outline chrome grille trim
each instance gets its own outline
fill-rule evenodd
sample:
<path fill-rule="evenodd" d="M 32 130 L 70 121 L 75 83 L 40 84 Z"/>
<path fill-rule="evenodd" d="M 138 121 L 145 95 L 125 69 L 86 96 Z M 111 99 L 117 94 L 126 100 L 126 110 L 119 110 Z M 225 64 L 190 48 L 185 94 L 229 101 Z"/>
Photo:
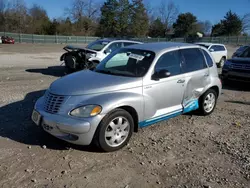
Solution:
<path fill-rule="evenodd" d="M 231 64 L 230 68 L 235 69 L 241 69 L 246 70 L 250 70 L 250 64 Z"/>
<path fill-rule="evenodd" d="M 52 93 L 47 92 L 45 95 L 45 97 L 44 110 L 48 113 L 55 114 L 59 112 L 62 105 L 66 100 L 66 96 L 52 94 Z"/>

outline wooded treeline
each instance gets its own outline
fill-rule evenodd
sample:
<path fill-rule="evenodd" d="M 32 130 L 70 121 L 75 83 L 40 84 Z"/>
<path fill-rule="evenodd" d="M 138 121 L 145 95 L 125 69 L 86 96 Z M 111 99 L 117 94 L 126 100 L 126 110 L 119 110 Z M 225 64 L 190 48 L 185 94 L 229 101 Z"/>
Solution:
<path fill-rule="evenodd" d="M 168 1 L 162 0 L 158 6 L 154 7 L 151 5 L 149 0 L 105 0 L 101 5 L 95 0 L 73 0 L 70 7 L 65 8 L 64 12 L 64 16 L 56 18 L 51 20 L 46 11 L 42 6 L 35 4 L 31 7 L 27 7 L 24 0 L 0 0 L 0 31 L 34 34 L 63 35 L 76 35 L 110 37 L 170 37 L 185 37 L 194 35 L 198 32 L 205 34 L 207 36 L 224 36 L 247 35 L 250 30 L 250 14 L 240 15 L 229 10 L 219 23 L 214 25 L 208 20 L 199 20 L 196 16 L 189 12 L 185 13 L 181 13 L 177 5 L 172 1 Z"/>

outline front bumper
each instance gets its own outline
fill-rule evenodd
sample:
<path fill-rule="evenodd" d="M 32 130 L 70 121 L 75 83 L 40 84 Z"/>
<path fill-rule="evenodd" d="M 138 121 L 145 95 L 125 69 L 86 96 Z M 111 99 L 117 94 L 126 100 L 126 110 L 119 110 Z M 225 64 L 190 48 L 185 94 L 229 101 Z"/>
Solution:
<path fill-rule="evenodd" d="M 240 72 L 239 70 L 222 70 L 222 78 L 224 79 L 233 80 L 245 82 L 250 82 L 250 72 L 242 72 L 244 71 Z"/>
<path fill-rule="evenodd" d="M 48 113 L 43 110 L 43 101 L 41 97 L 37 102 L 34 108 L 41 116 L 41 120 L 39 122 L 39 126 L 41 126 L 45 131 L 54 136 L 65 141 L 75 144 L 80 145 L 88 145 L 91 143 L 95 133 L 96 129 L 100 122 L 102 118 L 102 114 L 92 118 L 81 119 L 83 118 L 75 118 L 68 115 L 52 114 Z"/>

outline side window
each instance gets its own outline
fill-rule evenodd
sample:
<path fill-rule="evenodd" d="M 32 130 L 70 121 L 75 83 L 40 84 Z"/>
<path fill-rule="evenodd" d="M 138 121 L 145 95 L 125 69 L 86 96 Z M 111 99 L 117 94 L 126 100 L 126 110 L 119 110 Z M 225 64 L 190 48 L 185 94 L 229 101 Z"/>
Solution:
<path fill-rule="evenodd" d="M 192 48 L 188 49 L 185 49 L 181 50 L 181 52 L 183 56 L 185 61 L 184 62 L 183 66 L 184 72 L 188 72 L 197 71 L 202 69 L 207 68 L 204 57 L 200 49 L 196 48 Z"/>
<path fill-rule="evenodd" d="M 172 51 L 164 54 L 160 57 L 155 66 L 155 71 L 159 71 L 164 69 L 169 71 L 171 74 L 171 76 L 177 75 L 181 73 L 181 69 L 180 65 L 181 63 L 181 59 L 179 51 Z"/>
<path fill-rule="evenodd" d="M 111 45 L 107 48 L 108 52 L 110 50 L 112 52 L 116 50 L 117 49 L 122 47 L 122 43 L 121 42 L 117 42 L 115 43 L 109 44 Z"/>
<path fill-rule="evenodd" d="M 213 66 L 213 61 L 210 55 L 204 50 L 202 50 L 207 62 L 208 66 L 211 67 Z"/>
<path fill-rule="evenodd" d="M 221 51 L 225 51 L 225 50 L 224 46 L 218 45 L 214 45 L 209 49 L 213 49 L 215 52 Z"/>
<path fill-rule="evenodd" d="M 123 43 L 125 48 L 125 46 L 128 46 L 133 45 L 138 43 L 125 42 Z"/>

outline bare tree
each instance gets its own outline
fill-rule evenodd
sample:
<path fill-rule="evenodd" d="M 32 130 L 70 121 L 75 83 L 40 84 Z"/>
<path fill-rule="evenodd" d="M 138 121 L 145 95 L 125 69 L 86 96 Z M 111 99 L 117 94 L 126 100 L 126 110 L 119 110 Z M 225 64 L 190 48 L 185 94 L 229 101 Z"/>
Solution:
<path fill-rule="evenodd" d="M 66 8 L 66 12 L 70 17 L 73 21 L 77 21 L 83 18 L 84 17 L 90 18 L 91 19 L 95 18 L 96 15 L 100 7 L 93 1 L 95 0 L 73 0 L 73 1 L 70 8 Z"/>
<path fill-rule="evenodd" d="M 249 32 L 250 30 L 250 13 L 245 14 L 242 18 L 242 32 Z"/>
<path fill-rule="evenodd" d="M 162 21 L 166 26 L 166 28 L 170 28 L 177 18 L 178 14 L 179 14 L 179 10 L 178 8 L 173 1 L 171 1 L 167 2 L 166 0 L 162 0 L 160 4 L 160 5 L 159 9 L 160 17 Z"/>

